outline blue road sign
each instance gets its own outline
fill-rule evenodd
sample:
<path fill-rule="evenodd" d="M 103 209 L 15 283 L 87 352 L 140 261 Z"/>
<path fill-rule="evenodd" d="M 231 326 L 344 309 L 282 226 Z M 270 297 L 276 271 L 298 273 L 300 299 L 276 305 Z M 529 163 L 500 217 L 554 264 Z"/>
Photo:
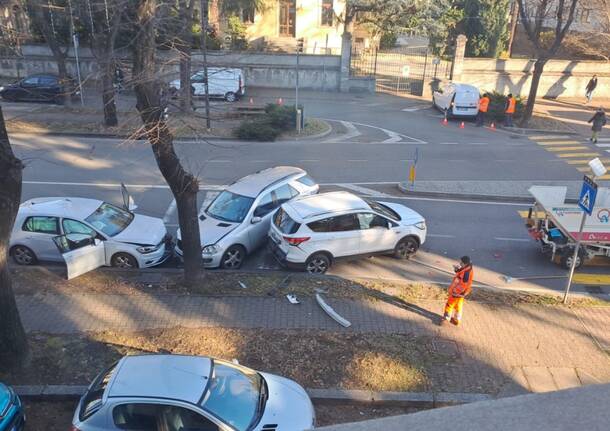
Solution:
<path fill-rule="evenodd" d="M 578 205 L 581 209 L 589 215 L 591 215 L 594 207 L 597 193 L 598 186 L 593 180 L 586 176 L 584 176 L 583 181 L 583 185 L 580 194 Z"/>

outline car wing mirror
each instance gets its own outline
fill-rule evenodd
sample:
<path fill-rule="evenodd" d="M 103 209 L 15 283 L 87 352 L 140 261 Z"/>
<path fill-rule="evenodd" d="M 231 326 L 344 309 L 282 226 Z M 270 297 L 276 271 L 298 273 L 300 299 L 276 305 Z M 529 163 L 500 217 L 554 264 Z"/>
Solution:
<path fill-rule="evenodd" d="M 253 216 L 251 220 L 251 224 L 256 224 L 261 222 L 262 220 L 262 218 L 258 216 Z"/>
<path fill-rule="evenodd" d="M 123 201 L 123 206 L 125 210 L 132 211 L 136 210 L 138 207 L 135 203 L 132 197 L 128 191 L 124 183 L 121 183 L 121 190 Z"/>

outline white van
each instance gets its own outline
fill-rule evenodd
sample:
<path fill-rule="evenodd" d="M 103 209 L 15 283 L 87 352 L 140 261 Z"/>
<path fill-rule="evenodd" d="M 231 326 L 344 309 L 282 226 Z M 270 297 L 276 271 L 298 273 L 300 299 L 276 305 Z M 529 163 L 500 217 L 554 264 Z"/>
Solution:
<path fill-rule="evenodd" d="M 245 95 L 245 81 L 242 69 L 230 68 L 209 67 L 208 70 L 209 83 L 208 90 L 210 97 L 218 98 L 222 98 L 229 102 L 234 102 Z M 204 83 L 204 71 L 199 71 L 191 76 L 191 83 L 194 96 L 202 96 L 205 94 Z M 169 82 L 170 89 L 177 93 L 180 89 L 180 78 Z"/>
<path fill-rule="evenodd" d="M 478 113 L 478 105 L 480 94 L 478 88 L 470 84 L 452 83 L 448 83 L 441 86 L 438 90 L 433 93 L 433 105 L 442 112 L 447 112 L 447 116 L 454 117 L 475 117 Z"/>

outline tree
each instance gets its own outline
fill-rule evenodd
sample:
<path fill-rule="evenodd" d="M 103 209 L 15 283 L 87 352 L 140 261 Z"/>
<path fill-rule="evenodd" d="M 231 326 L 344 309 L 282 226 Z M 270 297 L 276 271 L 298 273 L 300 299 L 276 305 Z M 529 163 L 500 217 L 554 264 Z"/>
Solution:
<path fill-rule="evenodd" d="M 464 0 L 464 11 L 463 32 L 467 36 L 468 40 L 466 49 L 467 55 L 478 57 L 490 57 L 497 58 L 506 49 L 506 45 L 508 38 L 508 18 L 509 0 Z"/>
<path fill-rule="evenodd" d="M 595 26 L 583 32 L 569 32 L 564 42 L 563 49 L 570 57 L 604 60 L 610 62 L 610 0 L 581 0 L 580 5 L 580 13 L 587 13 L 590 20 L 594 23 Z M 593 13 L 597 16 L 594 18 L 590 17 Z"/>
<path fill-rule="evenodd" d="M 533 43 L 536 59 L 532 76 L 531 84 L 522 124 L 527 125 L 532 116 L 541 76 L 548 60 L 554 57 L 561 45 L 573 21 L 576 8 L 579 0 L 517 0 L 519 4 L 519 11 L 522 23 L 528 38 Z M 544 34 L 545 24 L 554 29 Z"/>
<path fill-rule="evenodd" d="M 192 284 L 198 280 L 202 271 L 201 241 L 197 213 L 197 196 L 200 187 L 197 178 L 184 169 L 175 151 L 173 144 L 173 136 L 166 121 L 164 111 L 167 106 L 167 92 L 163 91 L 164 85 L 156 80 L 155 54 L 156 50 L 155 36 L 157 0 L 138 0 L 135 16 L 135 24 L 139 29 L 134 42 L 134 61 L 133 65 L 134 87 L 137 99 L 136 107 L 139 112 L 156 161 L 161 173 L 168 184 L 176 201 L 180 228 L 182 235 L 182 249 L 184 254 L 185 274 L 185 282 Z"/>
<path fill-rule="evenodd" d="M 9 248 L 9 242 L 14 223 L 20 204 L 21 196 L 23 163 L 13 153 L 7 133 L 1 106 L 0 108 L 0 365 L 4 364 L 13 365 L 18 364 L 27 355 L 28 349 L 25 332 L 21 322 L 14 295 L 8 266 Z"/>

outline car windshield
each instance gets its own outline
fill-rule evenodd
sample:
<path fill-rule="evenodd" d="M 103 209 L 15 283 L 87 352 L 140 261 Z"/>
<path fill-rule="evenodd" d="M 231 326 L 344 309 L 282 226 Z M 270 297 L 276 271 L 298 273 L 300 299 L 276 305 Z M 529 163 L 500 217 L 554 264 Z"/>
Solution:
<path fill-rule="evenodd" d="M 393 210 L 385 205 L 373 200 L 368 199 L 364 199 L 366 203 L 370 206 L 371 209 L 392 219 L 397 221 L 401 220 L 400 216 Z"/>
<path fill-rule="evenodd" d="M 254 201 L 254 198 L 247 197 L 232 193 L 228 191 L 224 191 L 217 196 L 207 209 L 206 213 L 210 216 L 223 221 L 238 223 L 242 222 L 248 213 Z"/>
<path fill-rule="evenodd" d="M 132 221 L 134 217 L 134 214 L 125 210 L 108 203 L 104 203 L 85 219 L 89 224 L 110 237 L 112 237 L 123 231 Z"/>
<path fill-rule="evenodd" d="M 241 367 L 218 361 L 214 361 L 212 376 L 206 393 L 202 402 L 204 408 L 239 431 L 247 430 L 254 421 L 261 415 L 266 399 L 266 391 L 262 377 L 254 371 Z"/>

